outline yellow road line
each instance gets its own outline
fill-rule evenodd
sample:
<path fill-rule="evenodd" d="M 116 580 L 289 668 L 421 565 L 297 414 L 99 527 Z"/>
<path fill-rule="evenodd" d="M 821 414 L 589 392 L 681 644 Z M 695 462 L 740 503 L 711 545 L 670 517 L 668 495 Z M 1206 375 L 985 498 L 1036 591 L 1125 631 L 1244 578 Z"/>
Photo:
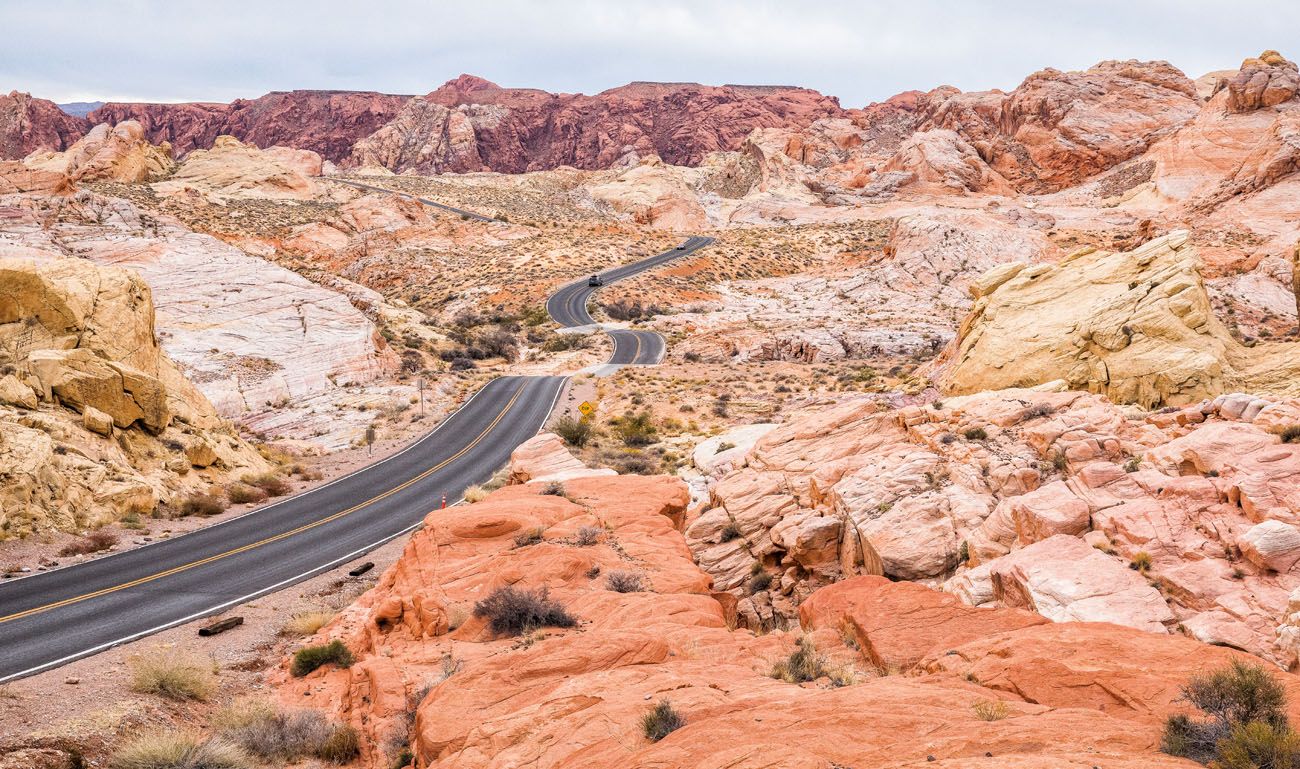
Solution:
<path fill-rule="evenodd" d="M 483 440 L 500 422 L 511 409 L 520 396 L 526 383 L 521 383 L 511 399 L 490 424 L 472 441 L 451 457 L 396 487 L 344 510 L 300 527 L 262 540 L 122 584 L 62 600 L 9 615 L 0 618 L 0 624 L 116 592 L 150 582 L 263 546 L 331 522 L 399 492 L 436 472 L 467 453 Z"/>
<path fill-rule="evenodd" d="M 630 363 L 635 363 L 639 355 L 642 346 L 641 337 L 638 332 L 632 332 L 635 340 L 636 340 L 636 346 Z"/>

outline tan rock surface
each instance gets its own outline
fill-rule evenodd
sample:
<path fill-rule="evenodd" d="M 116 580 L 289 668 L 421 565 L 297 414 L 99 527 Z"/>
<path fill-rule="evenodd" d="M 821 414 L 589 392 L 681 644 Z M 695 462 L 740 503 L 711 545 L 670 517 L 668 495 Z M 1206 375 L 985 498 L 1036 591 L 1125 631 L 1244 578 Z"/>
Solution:
<path fill-rule="evenodd" d="M 269 470 L 266 460 L 219 419 L 211 404 L 180 372 L 162 350 L 154 334 L 154 307 L 150 290 L 137 275 L 118 267 L 98 266 L 82 259 L 66 258 L 35 263 L 19 259 L 0 259 L 0 369 L 7 372 L 0 380 L 0 476 L 0 540 L 56 529 L 73 531 L 100 526 L 129 514 L 151 514 L 160 502 L 172 502 L 238 474 Z M 201 445 L 211 454 L 202 472 L 190 472 L 190 463 L 172 457 L 189 445 Z"/>
<path fill-rule="evenodd" d="M 214 200 L 261 198 L 283 200 L 305 200 L 317 196 L 321 191 L 311 177 L 321 174 L 321 158 L 312 151 L 275 147 L 264 150 L 252 145 L 242 143 L 230 136 L 219 136 L 211 149 L 191 151 L 168 179 L 155 185 L 155 189 L 164 194 L 177 194 L 191 188 Z"/>
<path fill-rule="evenodd" d="M 134 121 L 126 121 L 111 127 L 106 124 L 99 124 L 65 151 L 30 155 L 23 162 L 30 167 L 65 174 L 72 180 L 82 182 L 107 181 L 134 183 L 155 181 L 170 174 L 174 166 L 169 145 L 155 146 L 149 143 L 141 125 Z"/>
<path fill-rule="evenodd" d="M 976 285 L 976 305 L 959 332 L 943 382 L 948 392 L 963 393 L 1063 380 L 1071 387 L 1103 393 L 1115 401 L 1146 406 L 1179 405 L 1238 389 L 1296 394 L 1300 345 L 1272 344 L 1249 349 L 1240 345 L 1214 315 L 1200 277 L 1195 249 L 1188 245 L 1186 233 L 1176 232 L 1149 242 L 1128 253 L 1082 251 L 1054 266 L 1039 265 L 1003 271 Z"/>
<path fill-rule="evenodd" d="M 509 466 L 511 483 L 548 482 L 564 482 L 579 478 L 617 475 L 615 471 L 608 469 L 595 469 L 588 466 L 572 454 L 558 435 L 549 432 L 539 434 L 520 445 L 512 452 Z"/>

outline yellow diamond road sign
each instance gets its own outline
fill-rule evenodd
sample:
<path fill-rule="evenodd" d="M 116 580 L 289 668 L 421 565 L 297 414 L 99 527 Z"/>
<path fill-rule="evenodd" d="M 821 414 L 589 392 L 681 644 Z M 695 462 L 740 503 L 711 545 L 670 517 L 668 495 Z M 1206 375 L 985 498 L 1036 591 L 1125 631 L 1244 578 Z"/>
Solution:
<path fill-rule="evenodd" d="M 579 406 L 579 411 L 585 416 L 589 416 L 595 409 L 594 405 L 589 402 L 585 401 Z"/>

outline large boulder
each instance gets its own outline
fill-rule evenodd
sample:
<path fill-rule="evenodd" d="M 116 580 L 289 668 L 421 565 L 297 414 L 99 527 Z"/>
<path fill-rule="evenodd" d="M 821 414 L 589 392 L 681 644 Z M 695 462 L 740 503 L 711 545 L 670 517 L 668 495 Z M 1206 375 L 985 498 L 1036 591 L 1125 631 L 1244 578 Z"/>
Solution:
<path fill-rule="evenodd" d="M 154 146 L 146 139 L 143 127 L 136 121 L 126 121 L 113 126 L 99 124 L 65 151 L 30 155 L 24 162 L 29 167 L 66 174 L 72 181 L 110 181 L 128 183 L 151 182 L 166 176 L 174 167 L 170 145 Z"/>
<path fill-rule="evenodd" d="M 1281 104 L 1295 98 L 1300 89 L 1300 74 L 1295 63 L 1284 58 L 1277 51 L 1267 50 L 1258 57 L 1246 59 L 1238 72 L 1227 81 L 1228 107 L 1232 112 L 1248 112 Z"/>
<path fill-rule="evenodd" d="M 1216 318 L 1199 273 L 1197 257 L 1185 231 L 1152 240 L 1130 252 L 1108 252 L 1083 249 L 1060 263 L 997 268 L 971 289 L 977 300 L 949 353 L 950 360 L 941 371 L 944 389 L 957 393 L 1039 385 L 1062 379 L 1071 387 L 1104 394 L 1113 401 L 1149 407 L 1193 402 L 1239 388 L 1300 394 L 1300 344 L 1277 344 L 1247 348 L 1238 343 Z"/>

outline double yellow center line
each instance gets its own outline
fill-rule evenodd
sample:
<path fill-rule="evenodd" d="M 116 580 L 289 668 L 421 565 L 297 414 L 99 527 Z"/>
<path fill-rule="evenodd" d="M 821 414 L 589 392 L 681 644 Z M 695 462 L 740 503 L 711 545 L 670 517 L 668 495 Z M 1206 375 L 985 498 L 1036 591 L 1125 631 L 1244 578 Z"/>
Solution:
<path fill-rule="evenodd" d="M 385 492 L 339 512 L 288 531 L 214 555 L 131 581 L 1 617 L 1 624 L 134 587 L 186 571 L 293 536 L 336 520 L 399 492 L 424 479 L 463 456 L 474 448 L 501 422 L 522 394 L 526 382 L 521 384 L 509 401 L 489 425 L 473 440 L 452 456 L 405 482 Z"/>

